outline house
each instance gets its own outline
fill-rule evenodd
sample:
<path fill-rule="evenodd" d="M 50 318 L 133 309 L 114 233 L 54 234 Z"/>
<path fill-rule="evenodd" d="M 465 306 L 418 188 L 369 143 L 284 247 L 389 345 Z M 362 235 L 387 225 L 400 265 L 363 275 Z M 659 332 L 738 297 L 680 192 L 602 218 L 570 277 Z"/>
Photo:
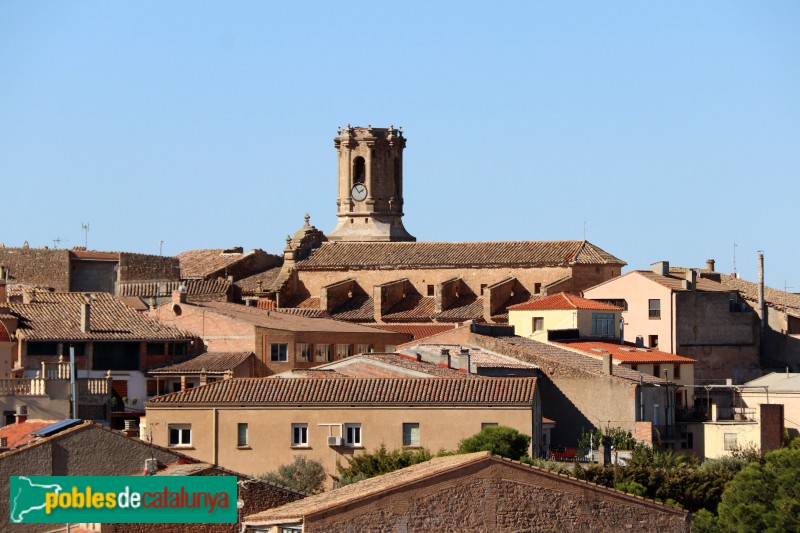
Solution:
<path fill-rule="evenodd" d="M 146 398 L 147 390 L 145 370 L 153 366 L 159 366 L 189 357 L 199 346 L 191 335 L 173 327 L 165 326 L 137 312 L 107 293 L 68 293 L 37 292 L 26 294 L 22 302 L 8 303 L 10 314 L 17 322 L 15 336 L 18 343 L 12 370 L 15 377 L 27 382 L 19 392 L 31 396 L 24 402 L 32 409 L 38 387 L 49 387 L 48 394 L 62 402 L 69 400 L 69 350 L 74 350 L 77 377 L 85 386 L 80 387 L 92 400 L 80 416 L 106 421 L 108 414 L 101 396 L 110 394 L 118 416 L 124 416 L 124 410 L 136 410 L 137 400 Z M 38 418 L 59 417 L 60 408 L 37 414 Z M 111 391 L 104 389 L 110 377 Z"/>
<path fill-rule="evenodd" d="M 583 433 L 593 428 L 619 427 L 631 431 L 638 441 L 658 446 L 673 447 L 676 441 L 675 426 L 675 384 L 654 376 L 613 364 L 611 354 L 604 354 L 601 360 L 583 353 L 556 345 L 514 335 L 514 327 L 472 324 L 424 339 L 427 344 L 454 343 L 504 355 L 539 367 L 538 387 L 541 395 L 543 416 L 556 422 L 552 432 L 552 445 L 574 446 Z M 413 342 L 399 347 L 400 350 L 412 349 Z"/>
<path fill-rule="evenodd" d="M 743 406 L 751 409 L 764 404 L 782 404 L 784 411 L 784 425 L 790 436 L 795 437 L 800 434 L 800 373 L 793 373 L 776 372 L 768 374 L 745 383 L 738 389 Z"/>
<path fill-rule="evenodd" d="M 117 282 L 153 280 L 178 280 L 179 266 L 177 258 L 124 252 L 107 252 L 87 250 L 83 247 L 75 247 L 70 250 L 63 249 L 31 248 L 25 245 L 20 248 L 0 247 L 0 279 L 6 280 L 9 285 L 23 284 L 44 287 L 60 292 L 104 292 L 115 294 Z"/>
<path fill-rule="evenodd" d="M 233 377 L 254 377 L 264 375 L 265 371 L 253 352 L 206 352 L 191 359 L 178 363 L 155 368 L 148 371 L 148 398 L 154 396 L 171 392 L 175 392 Z"/>
<path fill-rule="evenodd" d="M 695 359 L 695 380 L 701 383 L 721 383 L 729 377 L 740 383 L 760 374 L 758 354 L 758 335 L 757 316 L 746 306 L 741 305 L 738 291 L 699 276 L 691 269 L 682 278 L 671 273 L 668 261 L 653 263 L 650 271 L 633 271 L 582 291 L 584 297 L 622 307 L 625 324 L 623 339 L 628 342 Z"/>
<path fill-rule="evenodd" d="M 146 426 L 154 443 L 184 452 L 201 461 L 212 462 L 239 471 L 255 475 L 276 469 L 299 455 L 320 461 L 332 474 L 336 463 L 361 450 L 371 452 L 383 444 L 389 449 L 423 447 L 433 451 L 455 449 L 461 440 L 477 433 L 486 425 L 504 424 L 534 437 L 530 453 L 539 455 L 542 401 L 535 378 L 452 377 L 354 378 L 344 377 L 283 379 L 277 378 L 234 378 L 154 398 L 147 402 Z"/>
<path fill-rule="evenodd" d="M 232 282 L 236 281 L 281 265 L 282 259 L 278 256 L 267 253 L 257 248 L 245 253 L 242 247 L 234 247 L 227 249 L 201 249 L 185 251 L 177 255 L 180 266 L 181 280 L 215 280 L 220 278 Z"/>
<path fill-rule="evenodd" d="M 16 420 L 10 422 L 6 419 L 6 425 L 0 428 L 0 453 L 23 446 L 37 439 L 34 433 L 57 422 L 57 420 L 49 420 L 27 419 L 26 415 L 21 413 L 16 416 Z"/>
<path fill-rule="evenodd" d="M 147 463 L 155 462 L 157 466 L 156 475 L 232 475 L 238 477 L 238 499 L 243 500 L 243 514 L 256 512 L 303 498 L 305 494 L 285 487 L 265 482 L 210 464 L 203 464 L 181 453 L 134 438 L 95 423 L 78 420 L 65 420 L 36 431 L 37 439 L 25 446 L 0 453 L 0 491 L 9 494 L 9 476 L 122 476 L 143 475 L 147 474 Z M 28 524 L 9 525 L 9 505 L 0 506 L 0 520 L 8 531 L 50 531 L 54 525 Z M 197 524 L 146 524 L 146 531 L 155 533 L 190 532 L 197 531 Z M 131 532 L 143 532 L 141 524 L 102 525 L 102 531 Z M 235 533 L 241 530 L 238 524 L 214 525 L 214 531 Z"/>
<path fill-rule="evenodd" d="M 548 332 L 568 330 L 575 331 L 582 337 L 618 339 L 620 335 L 620 321 L 622 308 L 597 301 L 589 300 L 562 292 L 553 295 L 508 307 L 510 325 L 514 326 L 516 334 L 522 336 L 545 342 L 549 340 Z"/>
<path fill-rule="evenodd" d="M 409 340 L 406 335 L 355 324 L 322 318 L 311 318 L 298 314 L 271 311 L 249 306 L 220 302 L 189 302 L 185 293 L 175 291 L 172 303 L 160 305 L 151 312 L 151 316 L 163 324 L 180 328 L 193 333 L 202 338 L 208 351 L 233 352 L 252 351 L 269 374 L 281 372 L 295 368 L 305 368 L 343 358 L 359 353 L 392 351 L 395 346 Z"/>
<path fill-rule="evenodd" d="M 186 291 L 188 301 L 212 301 L 235 302 L 241 301 L 241 296 L 239 288 L 229 281 L 222 279 L 209 280 L 201 279 L 192 279 L 181 281 L 151 281 L 121 282 L 117 284 L 117 296 L 127 304 L 141 311 L 147 311 L 151 307 L 170 301 L 173 292 L 183 287 Z"/>
<path fill-rule="evenodd" d="M 651 531 L 688 532 L 690 528 L 689 514 L 685 511 L 611 489 L 492 455 L 488 452 L 441 457 L 245 517 L 245 532 L 253 533 L 377 531 L 381 530 L 430 531 L 570 531 L 586 530 L 602 532 L 633 531 Z"/>

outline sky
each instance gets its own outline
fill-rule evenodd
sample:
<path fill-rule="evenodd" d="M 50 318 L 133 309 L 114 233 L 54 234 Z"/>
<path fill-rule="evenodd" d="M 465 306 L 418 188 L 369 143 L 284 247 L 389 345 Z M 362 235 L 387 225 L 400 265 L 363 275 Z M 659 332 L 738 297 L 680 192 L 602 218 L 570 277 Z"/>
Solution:
<path fill-rule="evenodd" d="M 798 230 L 800 145 L 800 1 L 673 1 L 378 2 L 368 3 L 230 1 L 42 2 L 0 0 L 0 180 L 4 209 L 0 240 L 5 246 L 72 247 L 172 255 L 188 249 L 242 246 L 278 254 L 309 212 L 314 226 L 328 233 L 336 224 L 337 166 L 333 141 L 338 126 L 402 126 L 408 141 L 404 157 L 405 228 L 420 241 L 486 241 L 586 239 L 627 262 L 627 269 L 647 269 L 653 261 L 668 260 L 672 265 L 702 267 L 710 257 L 722 273 L 737 271 L 743 279 L 757 280 L 757 251 L 764 251 L 766 284 L 800 293 Z"/>

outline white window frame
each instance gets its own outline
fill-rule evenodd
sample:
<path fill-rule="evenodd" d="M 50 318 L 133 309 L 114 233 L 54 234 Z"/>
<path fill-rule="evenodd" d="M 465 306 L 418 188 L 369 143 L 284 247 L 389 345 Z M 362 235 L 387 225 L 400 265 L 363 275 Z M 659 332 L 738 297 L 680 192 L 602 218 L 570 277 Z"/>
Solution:
<path fill-rule="evenodd" d="M 288 362 L 288 344 L 284 343 L 270 343 L 270 362 Z M 278 348 L 277 353 L 277 360 L 274 350 L 276 348 Z"/>
<path fill-rule="evenodd" d="M 343 430 L 344 436 L 344 445 L 351 447 L 361 447 L 363 439 L 362 436 L 362 428 L 361 423 L 346 423 Z"/>
<path fill-rule="evenodd" d="M 313 362 L 314 351 L 313 344 L 309 343 L 296 343 L 296 360 L 299 362 Z"/>
<path fill-rule="evenodd" d="M 420 447 L 421 443 L 420 426 L 419 422 L 408 422 L 402 424 L 402 431 L 403 447 Z"/>
<path fill-rule="evenodd" d="M 650 319 L 661 319 L 661 299 L 648 299 L 648 315 Z"/>
<path fill-rule="evenodd" d="M 309 447 L 308 428 L 308 423 L 293 423 L 291 433 L 291 447 Z"/>
<path fill-rule="evenodd" d="M 237 447 L 244 447 L 249 446 L 249 427 L 248 423 L 237 423 Z"/>
<path fill-rule="evenodd" d="M 192 431 L 191 424 L 168 424 L 168 447 L 190 447 L 192 444 Z M 173 431 L 177 431 L 177 439 L 173 442 Z"/>
<path fill-rule="evenodd" d="M 738 449 L 738 433 L 724 433 L 723 440 L 723 446 L 724 450 L 728 451 L 732 451 Z"/>

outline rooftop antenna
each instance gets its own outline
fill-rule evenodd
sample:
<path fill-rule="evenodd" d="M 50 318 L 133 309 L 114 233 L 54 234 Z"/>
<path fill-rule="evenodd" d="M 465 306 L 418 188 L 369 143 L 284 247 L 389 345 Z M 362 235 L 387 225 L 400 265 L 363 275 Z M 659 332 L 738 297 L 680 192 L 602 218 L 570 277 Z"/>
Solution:
<path fill-rule="evenodd" d="M 159 251 L 159 256 L 163 255 L 162 254 L 164 240 L 160 240 Z"/>
<path fill-rule="evenodd" d="M 586 238 L 586 230 L 587 224 L 585 220 L 583 223 L 583 239 L 585 242 Z"/>
<path fill-rule="evenodd" d="M 63 240 L 59 238 L 61 237 L 57 237 L 56 239 L 53 239 L 54 247 L 56 249 L 58 249 L 59 246 L 62 241 Z"/>
<path fill-rule="evenodd" d="M 85 234 L 85 243 L 84 247 L 88 250 L 88 233 L 90 228 L 89 223 L 81 223 L 81 227 Z"/>
<path fill-rule="evenodd" d="M 733 247 L 733 268 L 734 278 L 738 278 L 737 272 L 736 261 L 736 249 L 738 245 L 734 240 Z"/>

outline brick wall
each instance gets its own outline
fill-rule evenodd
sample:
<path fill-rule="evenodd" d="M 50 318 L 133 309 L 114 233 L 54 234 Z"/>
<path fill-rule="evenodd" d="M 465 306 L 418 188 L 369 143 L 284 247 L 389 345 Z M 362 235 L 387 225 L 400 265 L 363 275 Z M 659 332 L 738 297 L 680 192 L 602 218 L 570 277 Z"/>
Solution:
<path fill-rule="evenodd" d="M 775 450 L 781 447 L 783 443 L 784 431 L 784 404 L 760 404 L 761 446 L 761 451 L 764 452 Z"/>

